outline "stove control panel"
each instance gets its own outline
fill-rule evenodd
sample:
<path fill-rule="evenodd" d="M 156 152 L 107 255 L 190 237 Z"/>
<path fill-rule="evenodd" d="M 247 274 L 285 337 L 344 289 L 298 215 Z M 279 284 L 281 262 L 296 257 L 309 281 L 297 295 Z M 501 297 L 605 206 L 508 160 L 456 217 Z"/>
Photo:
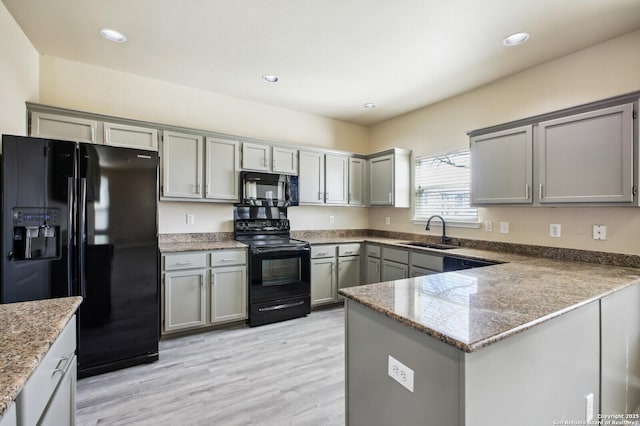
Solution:
<path fill-rule="evenodd" d="M 235 232 L 250 233 L 270 231 L 280 231 L 289 232 L 290 230 L 289 219 L 242 219 L 234 221 Z"/>

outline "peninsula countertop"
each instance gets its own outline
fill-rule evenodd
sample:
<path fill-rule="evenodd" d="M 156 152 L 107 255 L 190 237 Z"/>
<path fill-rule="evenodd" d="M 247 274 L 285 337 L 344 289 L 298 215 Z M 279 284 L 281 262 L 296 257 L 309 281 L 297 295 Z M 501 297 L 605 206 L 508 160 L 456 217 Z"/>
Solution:
<path fill-rule="evenodd" d="M 82 301 L 81 297 L 60 298 L 20 303 L 0 304 L 0 358 L 0 418 L 23 388 L 28 378 L 36 368 L 55 340 L 76 311 Z"/>
<path fill-rule="evenodd" d="M 496 253 L 478 250 L 455 249 L 446 253 L 499 261 L 507 263 L 465 270 L 346 288 L 339 290 L 339 294 L 465 352 L 472 352 L 488 345 L 499 341 L 632 285 L 640 283 L 640 269 L 633 268 Z"/>

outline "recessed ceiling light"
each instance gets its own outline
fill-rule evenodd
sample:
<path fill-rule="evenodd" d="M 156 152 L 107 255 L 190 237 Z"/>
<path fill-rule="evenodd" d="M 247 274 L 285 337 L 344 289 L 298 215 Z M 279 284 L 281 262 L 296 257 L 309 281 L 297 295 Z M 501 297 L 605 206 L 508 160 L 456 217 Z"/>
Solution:
<path fill-rule="evenodd" d="M 275 75 L 263 75 L 262 77 L 263 81 L 271 83 L 275 83 L 279 81 L 279 77 Z"/>
<path fill-rule="evenodd" d="M 503 45 L 511 47 L 512 46 L 516 46 L 521 44 L 525 42 L 529 39 L 529 34 L 525 32 L 518 32 L 520 33 L 515 33 L 510 35 L 503 40 Z"/>
<path fill-rule="evenodd" d="M 372 109 L 376 107 L 376 104 L 374 103 L 365 103 L 363 106 L 368 109 Z"/>
<path fill-rule="evenodd" d="M 108 40 L 119 43 L 124 43 L 127 39 L 123 34 L 117 31 L 110 29 L 101 29 L 100 32 L 101 35 Z"/>

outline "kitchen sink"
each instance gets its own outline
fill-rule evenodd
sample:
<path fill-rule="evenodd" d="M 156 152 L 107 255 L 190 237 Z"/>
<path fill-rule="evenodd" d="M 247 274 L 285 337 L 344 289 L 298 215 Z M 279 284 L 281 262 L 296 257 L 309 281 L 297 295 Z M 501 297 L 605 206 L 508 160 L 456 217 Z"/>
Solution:
<path fill-rule="evenodd" d="M 441 244 L 437 244 L 421 242 L 414 241 L 414 242 L 403 243 L 403 244 L 413 246 L 443 250 L 455 249 L 460 247 L 452 245 Z"/>

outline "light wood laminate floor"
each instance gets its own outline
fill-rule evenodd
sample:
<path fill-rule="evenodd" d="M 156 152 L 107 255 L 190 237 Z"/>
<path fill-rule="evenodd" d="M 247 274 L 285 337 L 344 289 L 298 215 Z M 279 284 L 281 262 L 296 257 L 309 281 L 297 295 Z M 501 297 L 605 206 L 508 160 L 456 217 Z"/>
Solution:
<path fill-rule="evenodd" d="M 218 426 L 255 425 L 345 425 L 344 374 L 344 312 L 341 306 L 313 312 L 306 317 L 254 328 L 242 326 L 160 341 L 160 360 L 154 363 L 78 380 L 76 401 L 78 425 L 214 425 Z"/>

